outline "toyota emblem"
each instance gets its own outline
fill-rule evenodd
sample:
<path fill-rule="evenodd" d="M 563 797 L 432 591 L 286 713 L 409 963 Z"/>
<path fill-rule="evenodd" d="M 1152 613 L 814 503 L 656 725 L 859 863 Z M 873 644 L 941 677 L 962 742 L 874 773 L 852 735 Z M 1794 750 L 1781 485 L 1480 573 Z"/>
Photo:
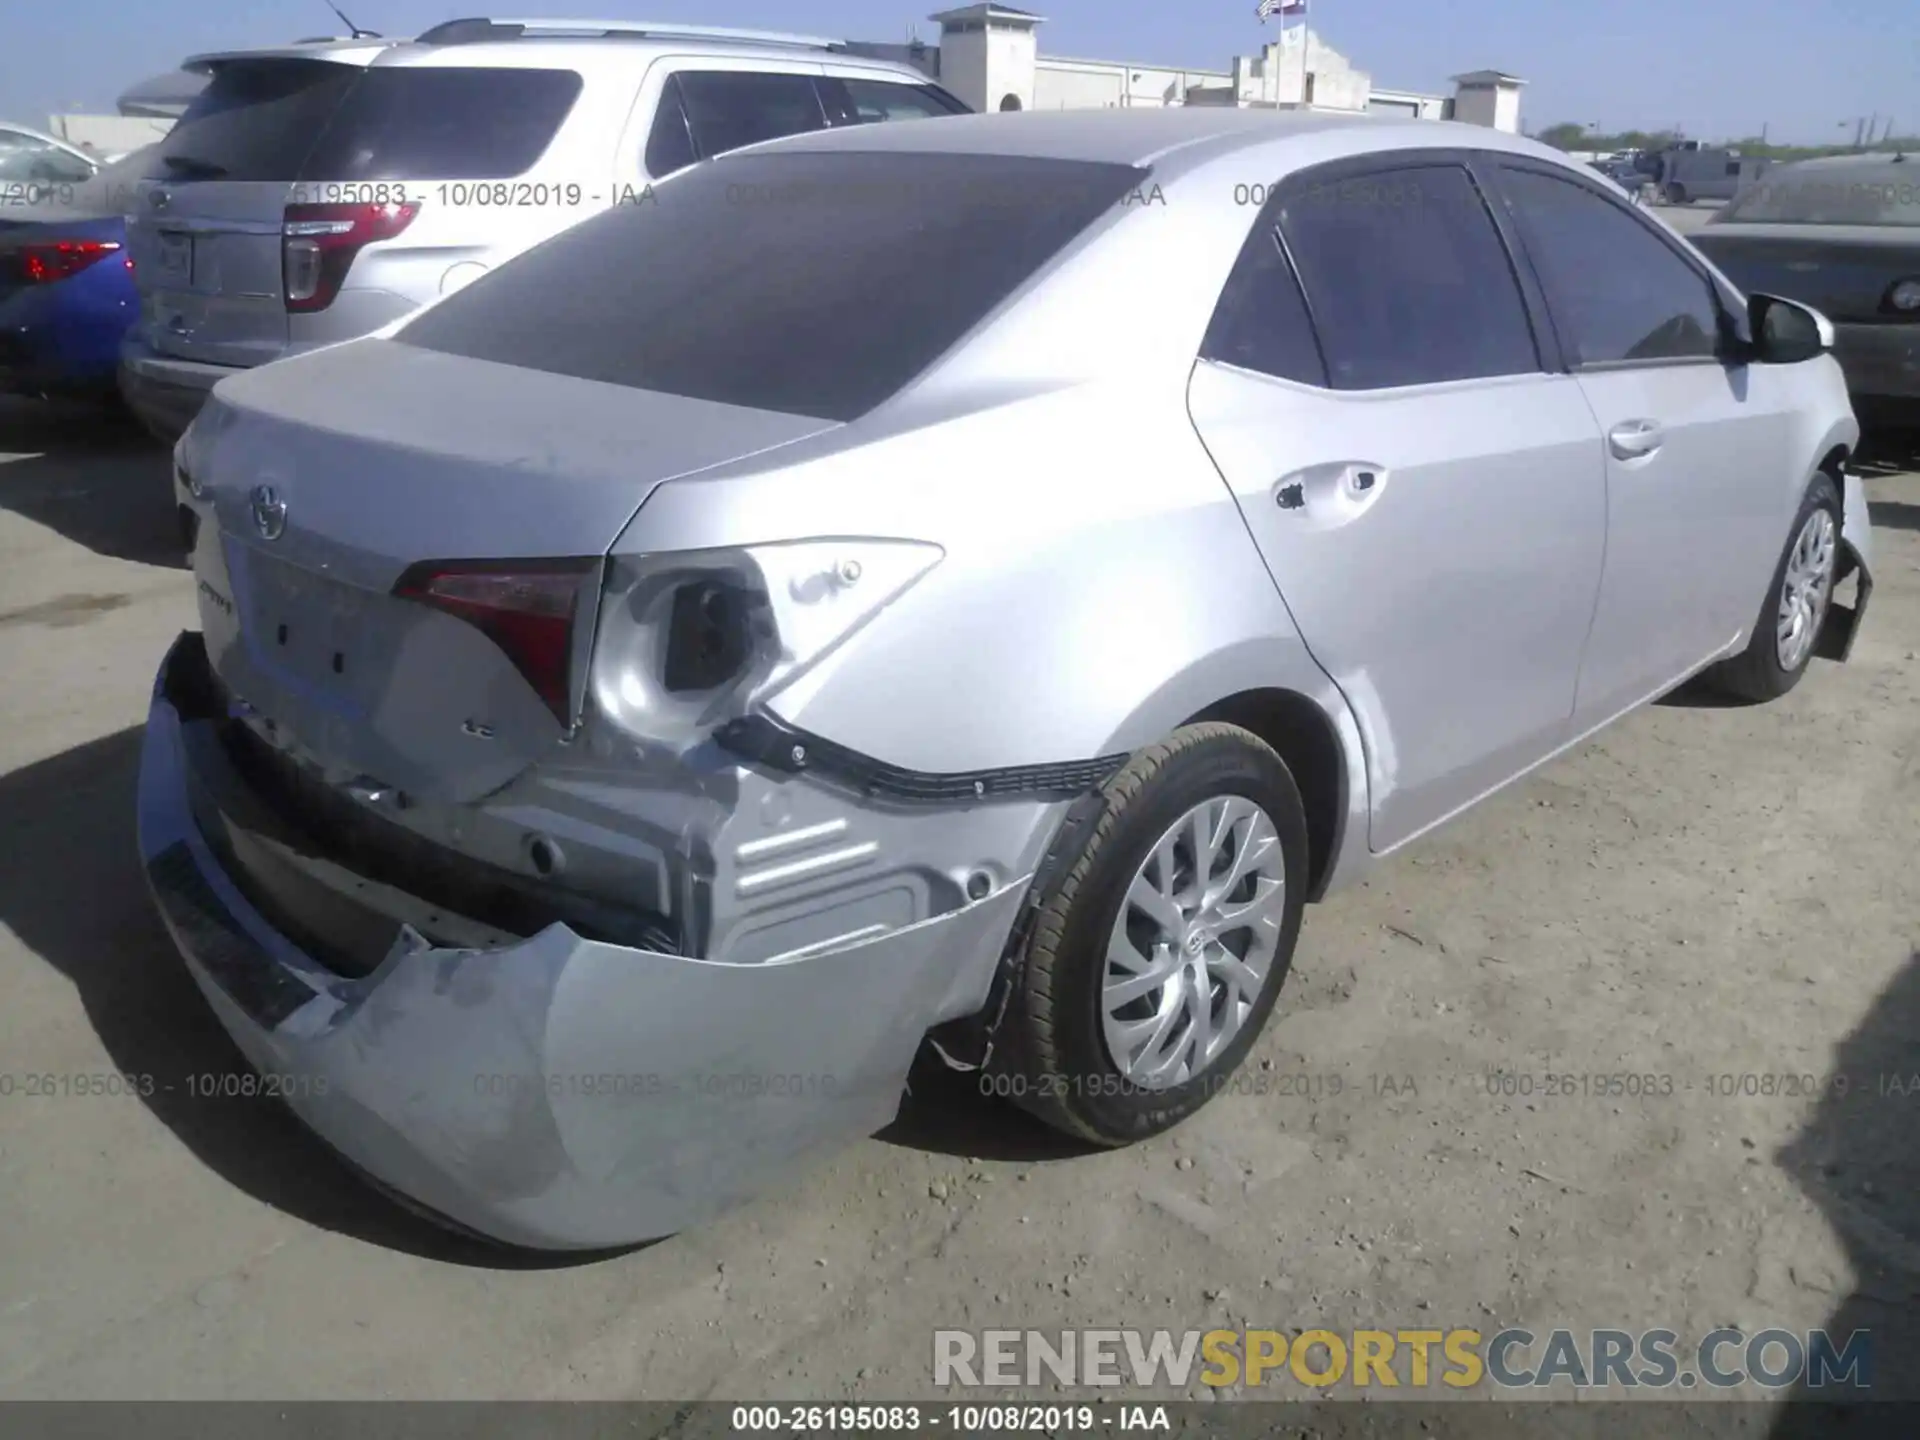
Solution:
<path fill-rule="evenodd" d="M 277 540 L 284 532 L 287 514 L 287 503 L 272 485 L 261 484 L 254 487 L 250 497 L 250 510 L 255 528 L 262 538 L 269 541 Z"/>

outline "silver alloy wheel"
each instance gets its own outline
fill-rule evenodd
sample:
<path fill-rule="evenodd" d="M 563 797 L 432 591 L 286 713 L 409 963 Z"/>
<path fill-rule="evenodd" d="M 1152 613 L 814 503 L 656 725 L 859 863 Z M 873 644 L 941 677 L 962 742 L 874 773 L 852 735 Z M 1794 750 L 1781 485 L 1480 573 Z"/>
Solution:
<path fill-rule="evenodd" d="M 1780 593 L 1776 632 L 1776 655 L 1782 669 L 1791 673 L 1804 663 L 1816 639 L 1830 600 L 1836 559 L 1835 526 L 1831 512 L 1823 506 L 1808 516 L 1789 553 Z"/>
<path fill-rule="evenodd" d="M 1105 1039 L 1113 1064 L 1130 1083 L 1155 1091 L 1177 1086 L 1200 1074 L 1238 1035 L 1265 985 L 1281 937 L 1286 891 L 1284 851 L 1272 819 L 1253 801 L 1231 794 L 1197 804 L 1164 832 L 1137 870 L 1109 938 L 1100 996 Z"/>

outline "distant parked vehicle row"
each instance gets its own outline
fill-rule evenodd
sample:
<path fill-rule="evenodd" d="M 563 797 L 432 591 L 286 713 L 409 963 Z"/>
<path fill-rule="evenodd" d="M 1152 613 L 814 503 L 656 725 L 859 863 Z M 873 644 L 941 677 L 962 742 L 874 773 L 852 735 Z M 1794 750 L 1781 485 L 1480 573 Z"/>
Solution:
<path fill-rule="evenodd" d="M 157 436 L 177 438 L 219 380 L 263 363 L 377 330 L 609 205 L 650 203 L 653 186 L 700 160 L 783 135 L 877 121 L 964 113 L 968 107 L 909 67 L 860 57 L 839 41 L 758 32 L 602 22 L 458 20 L 404 41 L 357 39 L 207 55 L 186 62 L 211 78 L 160 147 L 158 172 L 140 185 L 129 236 L 144 308 L 123 352 L 122 385 L 133 408 Z"/>
<path fill-rule="evenodd" d="M 1836 327 L 1836 352 L 1858 411 L 1869 422 L 1920 429 L 1920 157 L 1859 153 L 1782 165 L 1714 216 L 1692 241 L 1747 292 L 1787 295 L 1824 313 Z"/>

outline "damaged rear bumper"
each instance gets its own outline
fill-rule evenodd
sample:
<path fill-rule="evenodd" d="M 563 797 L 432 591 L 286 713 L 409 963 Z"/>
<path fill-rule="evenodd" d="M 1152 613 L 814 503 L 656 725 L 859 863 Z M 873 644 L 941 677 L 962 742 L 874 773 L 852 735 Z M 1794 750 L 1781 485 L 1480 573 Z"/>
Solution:
<path fill-rule="evenodd" d="M 1872 525 L 1864 484 L 1859 474 L 1849 470 L 1842 471 L 1843 506 L 1840 555 L 1835 577 L 1836 583 L 1851 575 L 1857 578 L 1853 604 L 1832 601 L 1817 640 L 1817 654 L 1826 659 L 1845 662 L 1850 656 L 1868 607 L 1873 585 Z"/>
<path fill-rule="evenodd" d="M 666 1236 L 762 1191 L 803 1157 L 870 1133 L 894 1117 L 911 1060 L 957 970 L 1004 946 L 1027 885 L 1024 878 L 932 919 L 798 958 L 759 964 L 720 963 L 587 940 L 558 922 L 523 940 L 488 949 L 438 947 L 404 925 L 384 961 L 362 979 L 343 976 L 302 951 L 255 906 L 224 867 L 194 813 L 191 767 L 217 763 L 217 747 L 189 743 L 190 728 L 213 723 L 183 714 L 170 681 L 205 658 L 197 635 L 181 637 L 156 681 L 142 752 L 138 841 L 155 900 L 201 991 L 250 1062 L 279 1080 L 274 1089 L 327 1143 L 375 1179 L 457 1225 L 512 1244 L 545 1249 L 593 1249 Z"/>

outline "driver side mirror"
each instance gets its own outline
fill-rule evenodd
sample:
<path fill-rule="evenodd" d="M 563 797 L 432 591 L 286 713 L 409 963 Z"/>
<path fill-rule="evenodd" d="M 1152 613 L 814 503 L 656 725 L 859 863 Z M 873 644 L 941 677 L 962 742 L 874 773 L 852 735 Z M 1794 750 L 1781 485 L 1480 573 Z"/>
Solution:
<path fill-rule="evenodd" d="M 1793 364 L 1812 359 L 1831 350 L 1835 343 L 1835 333 L 1831 322 L 1818 311 L 1794 301 L 1774 295 L 1754 294 L 1748 300 L 1748 329 L 1752 361 L 1765 364 Z"/>

